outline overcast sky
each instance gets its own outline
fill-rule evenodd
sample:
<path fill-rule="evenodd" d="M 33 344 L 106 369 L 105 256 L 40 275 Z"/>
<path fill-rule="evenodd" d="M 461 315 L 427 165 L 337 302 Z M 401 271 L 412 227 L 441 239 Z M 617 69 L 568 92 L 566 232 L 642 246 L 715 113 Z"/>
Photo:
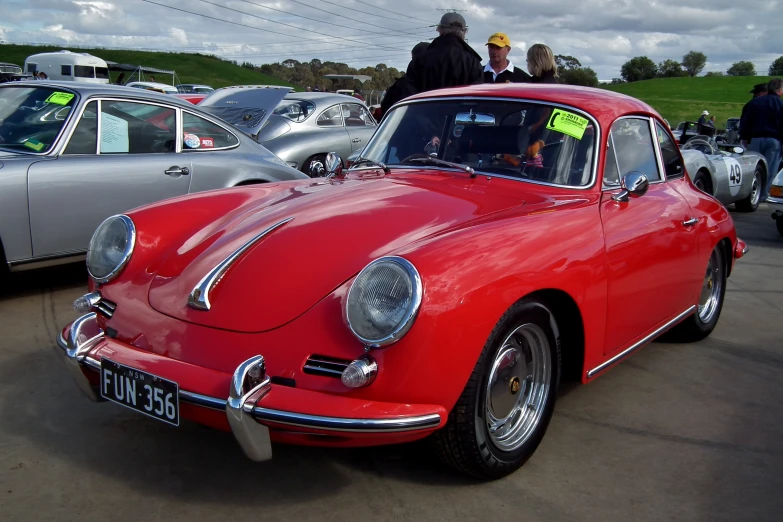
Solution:
<path fill-rule="evenodd" d="M 36 43 L 182 51 L 205 51 L 227 58 L 261 64 L 292 58 L 305 62 L 315 58 L 346 63 L 357 68 L 382 63 L 402 69 L 406 68 L 413 44 L 437 37 L 433 27 L 446 9 L 459 9 L 468 22 L 468 41 L 486 61 L 485 41 L 492 32 L 507 32 L 512 42 L 511 60 L 524 68 L 525 49 L 534 43 L 546 43 L 557 54 L 572 55 L 595 70 L 602 81 L 620 76 L 620 66 L 633 56 L 646 55 L 657 63 L 668 58 L 679 60 L 689 49 L 704 52 L 709 59 L 705 71 L 724 71 L 735 61 L 748 60 L 754 63 L 758 74 L 765 74 L 771 62 L 783 53 L 783 0 L 711 0 L 703 2 L 685 2 L 677 0 L 546 0 L 542 2 L 450 0 L 203 0 L 2 0 L 0 40 L 11 43 Z"/>

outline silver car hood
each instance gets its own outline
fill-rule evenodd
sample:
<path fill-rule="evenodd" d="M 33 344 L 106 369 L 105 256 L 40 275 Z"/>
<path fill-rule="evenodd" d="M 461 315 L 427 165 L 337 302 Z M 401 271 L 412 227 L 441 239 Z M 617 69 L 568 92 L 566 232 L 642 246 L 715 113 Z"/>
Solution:
<path fill-rule="evenodd" d="M 288 87 L 270 86 L 238 86 L 218 89 L 206 97 L 198 104 L 199 108 L 233 125 L 250 136 L 256 135 L 280 102 L 292 89 Z"/>

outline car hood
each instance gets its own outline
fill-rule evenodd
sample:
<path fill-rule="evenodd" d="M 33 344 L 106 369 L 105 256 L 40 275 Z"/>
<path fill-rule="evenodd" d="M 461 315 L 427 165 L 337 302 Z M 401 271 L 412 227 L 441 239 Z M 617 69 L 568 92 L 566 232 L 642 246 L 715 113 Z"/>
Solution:
<path fill-rule="evenodd" d="M 267 86 L 249 86 L 247 87 L 234 87 L 219 89 L 211 93 L 198 104 L 199 108 L 233 125 L 250 136 L 256 135 L 282 99 L 290 92 L 290 88 Z"/>
<path fill-rule="evenodd" d="M 168 244 L 149 289 L 149 303 L 159 312 L 192 323 L 239 332 L 261 332 L 279 327 L 301 315 L 362 269 L 370 261 L 417 241 L 497 212 L 524 205 L 520 197 L 474 188 L 465 179 L 445 174 L 412 174 L 408 176 L 323 182 L 294 183 L 222 218 L 222 226 L 201 229 L 179 244 Z M 235 259 L 209 294 L 210 310 L 199 310 L 187 305 L 191 292 L 213 269 L 261 232 L 290 218 Z"/>

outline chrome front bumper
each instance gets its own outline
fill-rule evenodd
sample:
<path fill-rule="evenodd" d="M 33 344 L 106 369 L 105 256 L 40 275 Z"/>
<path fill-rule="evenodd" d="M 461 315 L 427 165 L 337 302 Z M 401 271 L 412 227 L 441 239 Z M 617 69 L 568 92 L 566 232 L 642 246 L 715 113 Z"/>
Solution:
<path fill-rule="evenodd" d="M 270 379 L 265 373 L 263 356 L 257 355 L 240 364 L 233 374 L 227 399 L 204 395 L 180 389 L 179 396 L 181 402 L 214 410 L 225 411 L 232 432 L 246 455 L 255 462 L 272 459 L 272 452 L 269 429 L 264 423 L 332 432 L 351 433 L 390 433 L 411 432 L 438 428 L 442 419 L 439 413 L 391 418 L 369 419 L 322 416 L 265 408 L 257 404 L 272 388 Z M 80 389 L 93 401 L 99 402 L 104 401 L 97 388 L 92 385 L 83 370 L 88 369 L 100 371 L 100 360 L 90 354 L 106 339 L 103 330 L 98 326 L 96 312 L 91 312 L 74 321 L 70 327 L 68 340 L 60 332 L 54 349 L 63 360 Z"/>

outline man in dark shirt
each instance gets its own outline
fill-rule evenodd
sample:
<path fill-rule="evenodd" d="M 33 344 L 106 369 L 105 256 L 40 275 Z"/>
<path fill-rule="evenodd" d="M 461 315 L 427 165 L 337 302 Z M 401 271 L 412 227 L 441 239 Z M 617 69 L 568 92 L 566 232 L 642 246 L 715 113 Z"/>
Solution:
<path fill-rule="evenodd" d="M 482 83 L 483 76 L 480 56 L 465 41 L 467 26 L 464 18 L 458 13 L 450 12 L 443 15 L 437 29 L 439 36 L 431 42 L 425 53 L 411 61 L 406 72 L 409 81 L 406 95 L 410 95 L 441 88 L 461 86 Z"/>
<path fill-rule="evenodd" d="M 744 105 L 741 114 L 741 119 L 745 114 L 746 110 L 751 101 L 759 96 L 766 95 L 768 92 L 766 83 L 759 84 L 755 84 L 753 90 L 749 91 L 753 96 L 751 100 Z M 740 145 L 745 148 L 748 148 L 748 143 L 743 140 L 740 140 Z"/>
<path fill-rule="evenodd" d="M 749 141 L 749 149 L 760 153 L 766 158 L 769 170 L 762 197 L 762 202 L 768 198 L 771 184 L 779 167 L 781 155 L 781 142 L 783 142 L 783 101 L 781 97 L 783 93 L 783 79 L 774 78 L 767 85 L 768 94 L 759 96 L 749 102 L 740 122 L 740 138 L 745 141 Z"/>
<path fill-rule="evenodd" d="M 511 49 L 511 43 L 508 37 L 505 33 L 494 33 L 489 39 L 487 43 L 489 58 L 488 62 L 484 68 L 484 83 L 525 83 L 531 81 L 531 77 L 526 73 L 520 69 L 515 67 L 507 57 Z"/>
<path fill-rule="evenodd" d="M 405 73 L 400 77 L 387 89 L 380 106 L 380 118 L 383 118 L 391 107 L 393 105 L 404 98 L 406 91 L 406 85 L 409 79 Z M 420 42 L 411 50 L 411 62 L 424 53 L 429 46 L 429 42 Z"/>

